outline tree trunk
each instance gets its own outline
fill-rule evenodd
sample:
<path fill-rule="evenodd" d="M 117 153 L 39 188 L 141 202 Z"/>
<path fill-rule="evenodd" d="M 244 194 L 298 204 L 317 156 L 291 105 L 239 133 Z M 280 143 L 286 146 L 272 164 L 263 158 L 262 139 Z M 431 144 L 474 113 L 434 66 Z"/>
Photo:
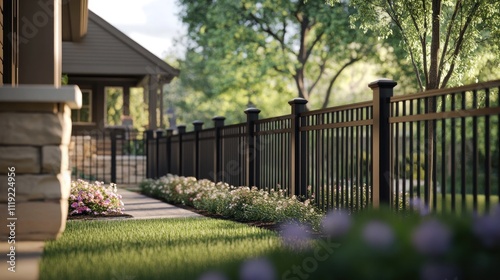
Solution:
<path fill-rule="evenodd" d="M 436 89 L 439 88 L 439 73 L 438 73 L 440 41 L 440 27 L 441 5 L 441 0 L 432 0 L 432 27 L 431 40 L 430 59 L 430 63 L 426 85 L 426 90 Z M 429 208 L 434 208 L 433 201 L 433 191 L 435 187 L 433 184 L 433 175 L 435 168 L 435 163 L 433 160 L 435 149 L 434 136 L 435 132 L 434 121 L 427 121 L 426 125 L 427 133 L 425 144 L 427 175 L 425 181 L 426 186 L 428 187 L 427 192 L 424 196 L 425 201 L 429 206 Z M 435 97 L 427 98 L 426 109 L 426 113 L 432 113 L 436 111 Z"/>

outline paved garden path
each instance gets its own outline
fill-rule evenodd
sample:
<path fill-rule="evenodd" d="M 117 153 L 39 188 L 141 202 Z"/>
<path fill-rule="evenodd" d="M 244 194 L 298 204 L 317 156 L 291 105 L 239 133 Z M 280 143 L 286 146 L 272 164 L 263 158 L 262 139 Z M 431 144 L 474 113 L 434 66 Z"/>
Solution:
<path fill-rule="evenodd" d="M 133 219 L 141 219 L 164 218 L 173 218 L 196 217 L 203 217 L 203 216 L 188 210 L 180 208 L 156 199 L 151 198 L 135 192 L 119 188 L 118 193 L 122 195 L 122 200 L 124 203 L 125 213 L 133 216 Z"/>

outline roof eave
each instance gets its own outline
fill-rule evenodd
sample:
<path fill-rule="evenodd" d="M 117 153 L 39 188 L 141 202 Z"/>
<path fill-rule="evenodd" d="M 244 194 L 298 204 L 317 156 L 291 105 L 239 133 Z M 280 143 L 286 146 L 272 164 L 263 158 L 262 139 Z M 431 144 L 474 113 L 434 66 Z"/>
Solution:
<path fill-rule="evenodd" d="M 77 42 L 81 40 L 87 33 L 88 21 L 88 0 L 69 0 L 63 1 L 62 8 L 62 41 L 70 41 Z"/>

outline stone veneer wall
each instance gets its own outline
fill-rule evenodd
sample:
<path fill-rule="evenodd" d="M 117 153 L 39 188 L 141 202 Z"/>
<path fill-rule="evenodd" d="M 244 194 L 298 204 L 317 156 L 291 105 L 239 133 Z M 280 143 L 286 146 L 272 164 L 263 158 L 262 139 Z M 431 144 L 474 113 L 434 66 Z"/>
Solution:
<path fill-rule="evenodd" d="M 64 230 L 66 222 L 71 179 L 69 168 L 68 147 L 71 136 L 71 110 L 67 105 L 59 103 L 36 103 L 2 102 L 0 106 L 0 221 L 7 221 L 7 211 L 8 167 L 15 166 L 16 198 L 15 211 L 17 219 L 16 224 L 16 241 L 31 240 L 45 240 L 58 238 Z M 0 226 L 0 238 L 7 241 L 8 231 L 7 226 Z"/>

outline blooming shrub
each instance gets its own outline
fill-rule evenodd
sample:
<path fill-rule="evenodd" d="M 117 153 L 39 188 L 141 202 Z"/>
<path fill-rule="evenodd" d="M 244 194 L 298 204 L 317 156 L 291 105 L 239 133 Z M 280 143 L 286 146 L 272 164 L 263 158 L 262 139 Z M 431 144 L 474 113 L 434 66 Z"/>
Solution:
<path fill-rule="evenodd" d="M 287 197 L 283 191 L 272 191 L 269 193 L 263 190 L 260 190 L 255 187 L 235 187 L 225 183 L 215 183 L 208 180 L 198 180 L 193 177 L 181 177 L 169 174 L 157 180 L 149 179 L 141 183 L 140 187 L 142 192 L 147 195 L 162 199 L 168 202 L 187 205 L 232 219 L 243 221 L 281 222 L 289 220 L 293 220 L 304 223 L 310 223 L 316 228 L 319 226 L 321 214 L 308 200 L 301 202 L 294 197 Z"/>
<path fill-rule="evenodd" d="M 97 182 L 92 183 L 82 180 L 78 180 L 76 181 L 72 181 L 71 186 L 71 191 L 69 199 L 69 215 L 107 215 L 113 213 L 123 213 L 124 205 L 121 199 L 121 195 L 117 194 L 116 184 L 111 183 L 108 187 L 101 182 Z"/>

